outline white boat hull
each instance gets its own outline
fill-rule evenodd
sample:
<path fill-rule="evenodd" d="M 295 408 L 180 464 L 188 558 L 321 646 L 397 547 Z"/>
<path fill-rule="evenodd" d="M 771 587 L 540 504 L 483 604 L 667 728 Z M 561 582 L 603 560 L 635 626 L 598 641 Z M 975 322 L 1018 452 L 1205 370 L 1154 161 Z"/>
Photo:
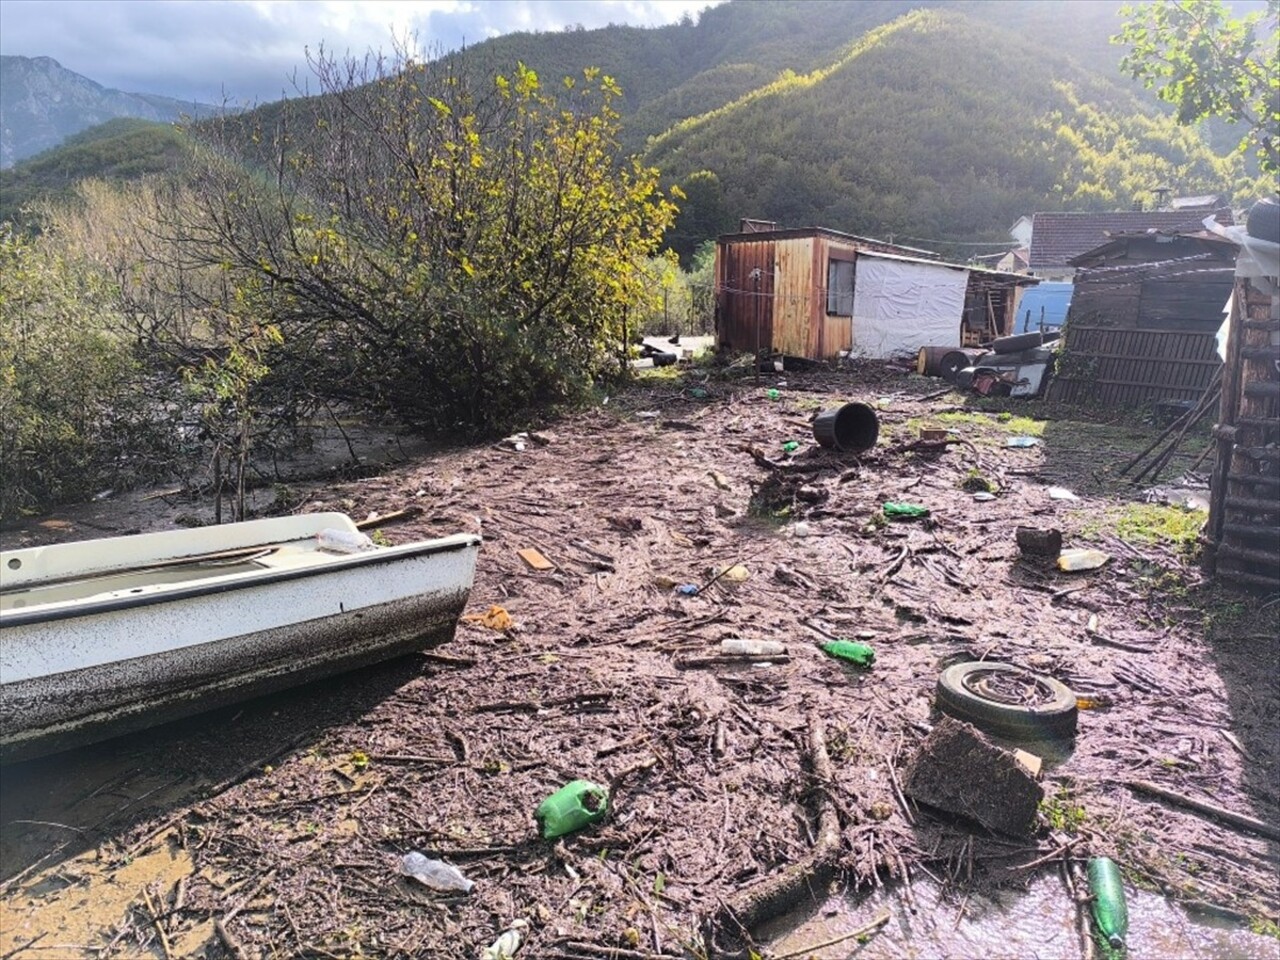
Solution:
<path fill-rule="evenodd" d="M 90 742 L 433 646 L 451 638 L 471 587 L 479 539 L 465 535 L 341 556 L 322 555 L 310 541 L 276 544 L 271 556 L 209 576 L 208 566 L 193 579 L 138 586 L 120 574 L 74 570 L 70 576 L 33 578 L 15 591 L 4 581 L 5 607 L 0 613 L 0 759 L 11 761 Z M 0 572 L 16 557 L 29 569 L 43 559 L 29 550 L 0 554 Z M 247 540 L 279 535 L 278 527 L 248 531 Z M 119 544 L 127 563 L 129 537 L 93 545 Z M 82 582 L 120 588 L 95 593 Z M 144 563 L 153 562 L 163 550 L 143 551 Z M 157 576 L 155 570 L 132 575 L 134 580 Z"/>

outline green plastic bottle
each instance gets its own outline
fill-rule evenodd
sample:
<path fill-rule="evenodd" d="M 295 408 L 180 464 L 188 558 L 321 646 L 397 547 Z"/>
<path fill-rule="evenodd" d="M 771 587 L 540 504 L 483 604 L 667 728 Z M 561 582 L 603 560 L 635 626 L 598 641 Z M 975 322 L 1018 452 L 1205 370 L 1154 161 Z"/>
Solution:
<path fill-rule="evenodd" d="M 863 668 L 869 668 L 874 664 L 875 653 L 872 647 L 864 643 L 845 640 L 835 640 L 822 645 L 821 649 L 830 656 L 841 659 Z"/>
<path fill-rule="evenodd" d="M 775 401 L 780 400 L 781 396 L 781 392 L 776 389 L 770 389 L 766 391 L 767 399 Z"/>
<path fill-rule="evenodd" d="M 800 445 L 797 441 L 791 440 L 783 442 L 782 447 L 783 451 L 787 453 L 791 453 L 797 450 Z"/>
<path fill-rule="evenodd" d="M 1119 868 L 1112 860 L 1106 857 L 1095 857 L 1088 862 L 1088 876 L 1092 898 L 1092 912 L 1098 931 L 1112 948 L 1122 948 L 1128 928 L 1128 916 L 1124 890 Z"/>
<path fill-rule="evenodd" d="M 586 780 L 574 780 L 547 797 L 537 808 L 534 815 L 545 839 L 552 839 L 578 830 L 601 819 L 606 815 L 608 806 L 608 789 Z"/>
<path fill-rule="evenodd" d="M 907 503 L 885 502 L 882 509 L 885 516 L 890 519 L 914 519 L 928 517 L 930 512 L 928 508 L 919 505 Z"/>

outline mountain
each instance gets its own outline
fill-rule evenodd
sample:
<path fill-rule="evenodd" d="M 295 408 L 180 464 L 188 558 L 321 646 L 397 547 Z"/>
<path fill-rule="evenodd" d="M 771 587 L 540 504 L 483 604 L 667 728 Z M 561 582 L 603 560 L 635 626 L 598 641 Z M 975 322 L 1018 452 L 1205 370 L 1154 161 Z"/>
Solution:
<path fill-rule="evenodd" d="M 206 104 L 185 102 L 156 95 L 127 93 L 107 88 L 62 66 L 50 57 L 31 57 L 0 55 L 0 168 L 10 167 L 18 161 L 57 146 L 69 136 L 114 118 L 130 117 L 159 122 L 174 122 L 185 116 L 209 116 L 218 109 Z"/>

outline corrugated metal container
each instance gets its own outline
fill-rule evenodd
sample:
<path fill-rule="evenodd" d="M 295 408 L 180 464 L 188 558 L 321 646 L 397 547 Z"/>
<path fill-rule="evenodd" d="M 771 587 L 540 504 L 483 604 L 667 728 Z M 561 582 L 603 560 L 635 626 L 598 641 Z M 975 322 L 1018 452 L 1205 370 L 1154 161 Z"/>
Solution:
<path fill-rule="evenodd" d="M 1235 286 L 1230 318 L 1227 360 L 1223 368 L 1223 385 L 1219 421 L 1215 429 L 1216 451 L 1205 556 L 1206 568 L 1222 580 L 1268 591 L 1280 591 L 1280 296 L 1267 293 L 1250 279 L 1238 279 Z"/>

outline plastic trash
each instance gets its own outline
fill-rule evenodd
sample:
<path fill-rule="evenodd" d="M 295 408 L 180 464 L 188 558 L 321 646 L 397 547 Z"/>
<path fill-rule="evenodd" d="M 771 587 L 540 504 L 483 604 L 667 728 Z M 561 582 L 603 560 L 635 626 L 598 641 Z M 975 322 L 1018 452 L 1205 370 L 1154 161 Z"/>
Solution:
<path fill-rule="evenodd" d="M 512 960 L 522 943 L 524 932 L 528 926 L 528 922 L 522 919 L 517 919 L 499 937 L 492 945 L 482 951 L 481 960 Z"/>
<path fill-rule="evenodd" d="M 846 661 L 863 668 L 869 668 L 873 665 L 875 657 L 874 649 L 869 644 L 845 640 L 837 640 L 822 644 L 821 649 L 830 656 Z"/>
<path fill-rule="evenodd" d="M 781 399 L 781 391 L 772 388 L 766 391 L 766 395 L 769 400 L 776 401 Z"/>
<path fill-rule="evenodd" d="M 498 605 L 492 605 L 488 610 L 482 613 L 464 615 L 461 619 L 468 622 L 474 622 L 493 630 L 501 632 L 511 629 L 513 621 L 509 613 L 502 607 Z"/>
<path fill-rule="evenodd" d="M 721 641 L 720 649 L 721 655 L 734 656 L 777 656 L 786 654 L 785 644 L 776 641 L 752 640 L 729 638 Z"/>
<path fill-rule="evenodd" d="M 534 816 L 540 826 L 543 838 L 552 839 L 578 830 L 601 819 L 606 815 L 608 807 L 608 789 L 586 780 L 574 780 L 546 798 L 536 809 Z"/>
<path fill-rule="evenodd" d="M 1091 570 L 1101 567 L 1111 559 L 1109 555 L 1101 551 L 1089 549 L 1077 549 L 1065 549 L 1060 554 L 1057 563 L 1060 570 L 1070 572 Z"/>
<path fill-rule="evenodd" d="M 712 568 L 712 575 L 718 580 L 729 583 L 741 583 L 746 581 L 750 576 L 749 570 L 745 565 L 739 564 L 735 564 L 726 568 Z"/>
<path fill-rule="evenodd" d="M 401 872 L 408 877 L 417 881 L 432 889 L 445 892 L 453 892 L 470 893 L 475 884 L 469 880 L 455 867 L 442 861 L 428 858 L 420 852 L 414 851 L 403 856 L 401 864 Z"/>
<path fill-rule="evenodd" d="M 980 502 L 988 502 L 996 500 L 997 496 L 991 492 L 981 491 L 973 494 L 973 500 Z"/>
<path fill-rule="evenodd" d="M 1112 860 L 1106 857 L 1095 857 L 1089 861 L 1087 870 L 1092 899 L 1092 911 L 1098 931 L 1112 948 L 1122 947 L 1128 928 L 1128 916 L 1124 890 L 1119 868 Z"/>
<path fill-rule="evenodd" d="M 696 596 L 701 591 L 697 584 L 682 584 L 675 587 L 675 592 L 683 596 Z"/>
<path fill-rule="evenodd" d="M 930 512 L 928 508 L 917 504 L 893 502 L 885 502 L 882 507 L 884 515 L 890 519 L 904 519 L 908 520 L 928 517 Z"/>
<path fill-rule="evenodd" d="M 1050 498 L 1054 500 L 1079 500 L 1078 496 L 1068 489 L 1060 486 L 1050 486 L 1047 491 Z"/>
<path fill-rule="evenodd" d="M 812 528 L 807 522 L 799 521 L 794 524 L 792 528 L 792 535 L 797 538 L 804 538 L 810 536 L 812 532 Z"/>
<path fill-rule="evenodd" d="M 1005 447 L 1014 448 L 1027 448 L 1039 445 L 1042 441 L 1038 438 L 1029 436 L 1014 436 L 1006 439 Z"/>
<path fill-rule="evenodd" d="M 375 545 L 369 537 L 361 532 L 327 528 L 322 530 L 316 535 L 319 549 L 328 552 L 345 554 L 356 553 L 375 549 Z"/>
<path fill-rule="evenodd" d="M 791 440 L 783 442 L 782 447 L 783 451 L 787 453 L 793 453 L 799 448 L 800 444 L 797 441 Z"/>

